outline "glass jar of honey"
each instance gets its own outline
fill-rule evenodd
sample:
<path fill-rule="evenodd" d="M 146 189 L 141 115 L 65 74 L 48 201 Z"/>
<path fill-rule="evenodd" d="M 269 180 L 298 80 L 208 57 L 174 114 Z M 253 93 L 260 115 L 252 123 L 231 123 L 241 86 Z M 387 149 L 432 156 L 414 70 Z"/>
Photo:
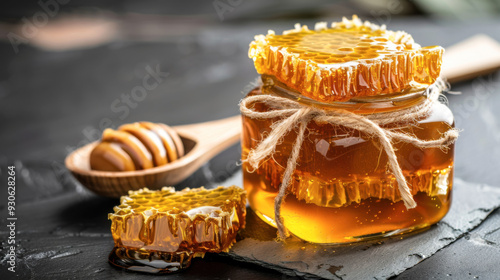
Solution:
<path fill-rule="evenodd" d="M 253 41 L 250 52 L 263 81 L 245 97 L 278 97 L 287 102 L 296 102 L 300 108 L 313 108 L 319 112 L 348 112 L 364 118 L 372 118 L 378 114 L 397 116 L 399 112 L 411 112 L 426 102 L 430 104 L 423 113 L 411 118 L 394 118 L 379 125 L 380 130 L 409 136 L 390 140 L 398 164 L 416 206 L 412 208 L 404 203 L 397 180 L 389 161 L 389 154 L 375 135 L 341 122 L 327 123 L 311 119 L 302 133 L 303 140 L 285 191 L 286 196 L 280 207 L 280 216 L 287 231 L 305 241 L 325 244 L 346 243 L 394 235 L 427 227 L 441 220 L 450 209 L 453 178 L 454 145 L 452 140 L 437 146 L 422 146 L 417 143 L 435 141 L 454 128 L 453 115 L 446 105 L 438 101 L 429 103 L 428 87 L 435 83 L 440 71 L 442 48 L 434 47 L 428 49 L 398 41 L 383 28 L 361 23 L 356 17 L 327 29 L 322 28 L 311 31 L 304 27 L 279 35 L 269 34 L 260 40 L 271 46 L 266 54 Z M 242 151 L 244 187 L 247 191 L 249 204 L 256 214 L 269 224 L 276 227 L 276 198 L 283 183 L 283 178 L 300 131 L 297 127 L 292 127 L 272 146 L 272 152 L 255 167 L 248 163 L 248 155 L 290 115 L 282 116 L 275 114 L 265 118 L 251 117 L 243 113 Z M 251 106 L 252 110 L 259 113 L 276 112 L 273 103 L 255 102 Z M 327 69 L 329 74 L 320 73 L 316 70 L 307 86 L 308 70 L 316 67 Z M 343 68 L 354 66 L 355 79 L 342 74 Z M 359 47 L 378 46 L 364 60 L 365 48 L 354 51 Z M 403 62 L 396 63 L 400 57 L 388 58 L 390 51 L 403 56 L 408 55 Z M 317 37 L 319 47 L 307 42 L 312 35 Z M 293 42 L 283 47 L 272 46 L 272 42 Z M 329 40 L 331 34 L 339 34 L 343 41 Z M 292 52 L 295 60 L 287 64 L 287 52 Z M 320 51 L 323 63 L 313 60 Z M 392 59 L 392 64 L 384 68 L 388 59 Z M 286 40 L 280 36 L 296 35 Z M 343 87 L 334 83 L 352 84 Z M 285 111 L 290 110 L 288 105 L 284 105 Z"/>

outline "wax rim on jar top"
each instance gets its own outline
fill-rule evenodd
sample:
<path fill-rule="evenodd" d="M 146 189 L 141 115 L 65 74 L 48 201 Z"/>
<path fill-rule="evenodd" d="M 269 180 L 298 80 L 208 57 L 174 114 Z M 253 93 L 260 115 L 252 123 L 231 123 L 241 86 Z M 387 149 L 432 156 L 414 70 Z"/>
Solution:
<path fill-rule="evenodd" d="M 218 253 L 228 251 L 235 241 L 237 231 L 245 226 L 246 206 L 246 192 L 239 187 L 231 186 L 208 190 L 204 188 L 186 189 L 176 192 L 173 187 L 165 187 L 158 191 L 153 191 L 146 188 L 136 191 L 129 191 L 129 196 L 121 196 L 121 205 L 114 207 L 114 213 L 109 213 L 108 218 L 112 221 L 111 230 L 115 244 L 115 248 L 112 253 L 132 259 L 152 260 L 161 260 L 172 263 L 179 263 L 175 269 L 161 271 L 167 273 L 186 268 L 190 263 L 191 257 L 202 256 L 207 252 Z"/>
<path fill-rule="evenodd" d="M 412 87 L 420 87 L 432 84 L 439 77 L 444 49 L 440 46 L 420 47 L 407 32 L 399 31 L 388 31 L 384 25 L 380 26 L 365 21 L 364 24 L 355 14 L 351 20 L 344 18 L 342 22 L 334 22 L 329 29 L 326 22 L 317 23 L 314 30 L 309 30 L 307 26 L 296 25 L 294 29 L 286 31 L 281 35 L 276 35 L 271 29 L 266 36 L 262 35 L 255 36 L 255 40 L 250 44 L 249 57 L 253 59 L 258 73 L 270 77 L 305 96 L 324 102 L 345 101 L 357 96 L 369 96 L 399 92 Z"/>

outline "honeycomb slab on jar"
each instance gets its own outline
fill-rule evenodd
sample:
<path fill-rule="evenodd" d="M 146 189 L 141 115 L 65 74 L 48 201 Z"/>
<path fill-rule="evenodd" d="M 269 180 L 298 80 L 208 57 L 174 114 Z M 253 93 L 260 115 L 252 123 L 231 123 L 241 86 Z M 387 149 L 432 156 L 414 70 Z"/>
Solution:
<path fill-rule="evenodd" d="M 342 22 L 333 22 L 329 28 L 326 22 L 317 23 L 314 30 L 309 30 L 307 26 L 296 25 L 295 29 L 286 31 L 280 36 L 271 31 L 266 35 L 258 35 L 250 45 L 249 57 L 253 59 L 257 72 L 266 78 L 310 98 L 324 102 L 345 101 L 357 96 L 369 96 L 399 92 L 415 87 L 424 87 L 431 84 L 439 77 L 444 49 L 438 46 L 422 47 L 415 43 L 411 35 L 401 31 L 388 31 L 385 27 L 361 21 L 356 15 L 350 20 L 344 18 Z"/>
<path fill-rule="evenodd" d="M 235 242 L 237 231 L 245 226 L 246 206 L 246 194 L 244 190 L 235 186 L 207 190 L 203 188 L 191 189 L 187 188 L 177 192 L 171 187 L 165 187 L 158 191 L 152 191 L 146 188 L 138 191 L 130 191 L 128 196 L 122 196 L 120 206 L 114 207 L 114 213 L 109 214 L 109 218 L 112 222 L 111 230 L 115 245 L 109 259 L 112 264 L 129 269 L 151 272 L 170 273 L 189 267 L 192 257 L 201 256 L 208 252 L 213 253 L 227 252 Z"/>

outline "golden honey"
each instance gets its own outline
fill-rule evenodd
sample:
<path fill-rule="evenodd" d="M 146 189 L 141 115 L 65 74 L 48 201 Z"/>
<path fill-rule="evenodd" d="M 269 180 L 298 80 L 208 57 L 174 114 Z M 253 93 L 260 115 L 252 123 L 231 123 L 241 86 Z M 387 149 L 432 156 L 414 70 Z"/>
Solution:
<path fill-rule="evenodd" d="M 325 23 L 316 24 L 315 30 L 310 30 L 305 26 L 298 24 L 294 30 L 285 31 L 282 35 L 277 35 L 270 31 L 268 35 L 258 35 L 250 45 L 249 56 L 254 60 L 255 68 L 259 74 L 267 75 L 308 97 L 317 100 L 326 102 L 337 101 L 344 101 L 356 96 L 370 96 L 398 92 L 407 89 L 416 84 L 423 85 L 431 85 L 439 75 L 441 67 L 442 56 L 444 49 L 438 46 L 422 47 L 415 43 L 411 35 L 401 31 L 394 32 L 368 22 L 363 23 L 354 15 L 352 20 L 345 19 L 341 22 L 333 23 L 330 29 Z"/>
<path fill-rule="evenodd" d="M 441 148 L 420 148 L 403 141 L 392 142 L 399 163 L 417 206 L 408 210 L 402 201 L 396 180 L 389 167 L 388 158 L 377 138 L 341 125 L 321 124 L 311 121 L 307 127 L 297 163 L 281 212 L 284 224 L 290 233 L 306 241 L 317 243 L 346 243 L 393 235 L 427 227 L 441 220 L 450 209 L 453 174 L 454 144 Z M 251 42 L 250 53 L 258 72 L 262 74 L 263 84 L 250 92 L 247 96 L 268 95 L 283 97 L 323 109 L 342 109 L 361 115 L 368 115 L 383 112 L 393 112 L 422 104 L 427 97 L 422 92 L 439 76 L 442 48 L 434 47 L 429 52 L 417 45 L 405 35 L 400 35 L 369 24 L 358 24 L 355 19 L 334 24 L 334 28 L 311 31 L 302 27 L 289 34 L 265 36 L 267 50 L 259 49 L 262 42 Z M 268 224 L 275 226 L 275 201 L 292 148 L 297 138 L 297 129 L 293 129 L 278 143 L 273 154 L 254 170 L 246 161 L 248 155 L 272 130 L 271 125 L 283 118 L 261 119 L 243 116 L 242 150 L 244 186 L 247 191 L 250 207 Z M 454 127 L 453 115 L 446 105 L 435 101 L 427 114 L 415 120 L 397 121 L 380 126 L 384 129 L 405 133 L 424 141 L 437 139 Z M 259 112 L 268 112 L 273 109 L 264 104 L 256 103 L 253 109 Z M 336 57 L 337 50 L 351 47 L 350 55 Z M 371 46 L 380 46 L 381 54 L 371 58 Z M 332 41 L 335 36 L 344 38 L 338 45 Z M 333 68 L 337 70 L 323 75 L 321 71 Z M 357 49 L 360 43 L 366 43 L 367 48 Z M 291 43 L 279 36 L 290 36 Z M 405 63 L 393 63 L 397 57 Z M 358 49 L 362 52 L 359 57 L 354 55 Z M 307 47 L 307 52 L 295 46 Z M 356 76 L 349 80 L 346 75 Z M 309 68 L 314 74 L 307 74 Z"/>
<path fill-rule="evenodd" d="M 203 188 L 193 189 L 187 189 L 177 192 L 172 188 L 165 187 L 159 191 L 151 191 L 147 189 L 131 191 L 128 196 L 121 197 L 121 205 L 114 207 L 114 213 L 109 214 L 109 218 L 112 222 L 111 231 L 116 246 L 110 256 L 110 262 L 118 266 L 128 268 L 141 267 L 141 271 L 170 273 L 183 269 L 189 266 L 192 257 L 201 256 L 208 252 L 227 252 L 235 241 L 237 231 L 245 226 L 246 204 L 245 190 L 234 186 L 229 188 L 219 187 L 210 191 Z"/>

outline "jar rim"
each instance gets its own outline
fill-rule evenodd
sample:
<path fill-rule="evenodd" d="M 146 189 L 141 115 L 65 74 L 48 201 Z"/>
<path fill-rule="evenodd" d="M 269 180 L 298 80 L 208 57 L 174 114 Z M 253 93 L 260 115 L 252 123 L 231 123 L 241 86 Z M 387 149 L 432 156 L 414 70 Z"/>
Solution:
<path fill-rule="evenodd" d="M 359 114 L 368 114 L 381 113 L 400 110 L 422 104 L 427 98 L 426 94 L 427 87 L 420 86 L 414 86 L 400 92 L 371 96 L 354 97 L 346 101 L 323 102 L 307 97 L 279 82 L 269 77 L 262 77 L 261 91 L 266 94 L 272 94 L 292 100 L 304 105 L 324 110 L 336 110 L 341 109 L 350 111 Z"/>

